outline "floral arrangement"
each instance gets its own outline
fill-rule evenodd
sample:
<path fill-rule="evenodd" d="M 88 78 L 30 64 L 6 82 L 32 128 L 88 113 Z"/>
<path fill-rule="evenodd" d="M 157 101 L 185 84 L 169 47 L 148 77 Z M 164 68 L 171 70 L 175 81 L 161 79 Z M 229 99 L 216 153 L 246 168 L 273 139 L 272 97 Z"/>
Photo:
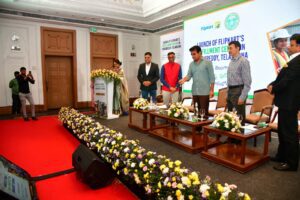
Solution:
<path fill-rule="evenodd" d="M 223 112 L 215 116 L 214 122 L 212 123 L 212 127 L 213 126 L 219 129 L 234 132 L 240 132 L 241 124 L 239 117 L 236 113 L 237 112 Z"/>
<path fill-rule="evenodd" d="M 114 71 L 106 69 L 96 69 L 91 72 L 91 78 L 94 79 L 98 77 L 100 77 L 106 80 L 107 81 L 115 81 L 116 85 L 117 84 L 121 82 L 121 79 L 119 75 Z"/>
<path fill-rule="evenodd" d="M 168 110 L 168 116 L 171 117 L 182 119 L 187 119 L 189 116 L 189 109 L 183 106 L 180 102 L 176 102 L 171 104 L 169 109 Z"/>
<path fill-rule="evenodd" d="M 146 194 L 156 199 L 169 199 L 167 200 L 178 199 L 215 200 L 250 200 L 249 194 L 238 192 L 237 186 L 227 184 L 223 185 L 212 181 L 208 176 L 201 180 L 198 172 L 192 171 L 183 166 L 181 161 L 178 160 L 174 161 L 162 155 L 158 155 L 156 152 L 148 151 L 144 148 L 140 146 L 138 141 L 134 140 L 129 140 L 121 133 L 108 128 L 100 124 L 90 117 L 80 113 L 74 109 L 64 107 L 60 109 L 59 118 L 66 127 L 71 129 L 74 135 L 86 143 L 89 148 L 97 152 L 100 157 L 112 166 L 118 175 L 122 175 L 135 184 L 144 188 Z"/>
<path fill-rule="evenodd" d="M 142 98 L 140 98 L 136 99 L 133 103 L 133 107 L 136 109 L 147 109 L 149 104 L 149 103 L 146 99 Z"/>

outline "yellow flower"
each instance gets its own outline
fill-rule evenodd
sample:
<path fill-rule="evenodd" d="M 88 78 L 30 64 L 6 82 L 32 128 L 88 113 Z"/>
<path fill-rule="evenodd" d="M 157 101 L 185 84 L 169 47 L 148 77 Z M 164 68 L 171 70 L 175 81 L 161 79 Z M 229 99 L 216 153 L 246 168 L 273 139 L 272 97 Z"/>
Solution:
<path fill-rule="evenodd" d="M 177 197 L 181 196 L 181 191 L 180 190 L 176 190 L 176 195 Z"/>
<path fill-rule="evenodd" d="M 177 160 L 176 159 L 175 164 L 176 166 L 180 166 L 181 165 L 181 161 Z"/>
<path fill-rule="evenodd" d="M 223 193 L 224 192 L 224 188 L 221 184 L 217 184 L 217 188 L 220 193 Z"/>
<path fill-rule="evenodd" d="M 183 187 L 181 183 L 180 183 L 178 184 L 177 185 L 178 190 L 179 189 L 183 189 Z"/>
<path fill-rule="evenodd" d="M 193 195 L 189 195 L 188 198 L 190 200 L 194 199 L 193 198 Z"/>
<path fill-rule="evenodd" d="M 163 164 L 163 165 L 160 166 L 160 169 L 162 170 L 167 167 Z"/>
<path fill-rule="evenodd" d="M 161 182 L 158 182 L 158 188 L 161 188 Z"/>
<path fill-rule="evenodd" d="M 247 194 L 244 195 L 244 200 L 251 200 L 250 196 Z"/>

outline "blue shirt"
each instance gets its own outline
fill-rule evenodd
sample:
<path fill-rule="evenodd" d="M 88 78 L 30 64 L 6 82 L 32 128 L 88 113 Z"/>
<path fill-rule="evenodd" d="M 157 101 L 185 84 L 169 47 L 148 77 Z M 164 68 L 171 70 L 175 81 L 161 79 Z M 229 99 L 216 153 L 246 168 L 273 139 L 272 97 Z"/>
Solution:
<path fill-rule="evenodd" d="M 194 62 L 194 61 L 190 63 L 190 64 L 187 76 L 187 80 L 189 80 L 193 77 L 192 91 L 192 95 L 209 95 L 210 91 L 210 85 L 215 83 L 215 79 L 214 70 L 212 63 L 212 62 L 205 59 L 201 59 L 199 63 Z"/>

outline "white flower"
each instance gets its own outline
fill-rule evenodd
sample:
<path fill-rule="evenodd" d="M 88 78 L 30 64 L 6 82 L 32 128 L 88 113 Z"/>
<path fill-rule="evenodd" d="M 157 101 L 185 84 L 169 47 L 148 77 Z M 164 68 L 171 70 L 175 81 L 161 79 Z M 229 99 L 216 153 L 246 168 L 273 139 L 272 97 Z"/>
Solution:
<path fill-rule="evenodd" d="M 123 151 L 126 153 L 130 150 L 129 149 L 127 146 Z"/>
<path fill-rule="evenodd" d="M 169 172 L 169 168 L 167 167 L 163 169 L 162 173 L 165 174 Z"/>
<path fill-rule="evenodd" d="M 206 184 L 202 184 L 200 187 L 199 191 L 202 193 L 204 193 L 209 189 L 211 188 Z"/>
<path fill-rule="evenodd" d="M 175 112 L 174 117 L 178 117 L 179 116 L 177 112 L 176 114 Z"/>
<path fill-rule="evenodd" d="M 168 195 L 167 200 L 173 200 L 173 199 L 170 195 L 169 197 Z"/>
<path fill-rule="evenodd" d="M 136 165 L 136 163 L 131 163 L 131 167 L 134 168 Z"/>
<path fill-rule="evenodd" d="M 151 159 L 150 159 L 148 163 L 150 164 L 148 165 L 153 165 L 155 161 L 153 158 Z"/>

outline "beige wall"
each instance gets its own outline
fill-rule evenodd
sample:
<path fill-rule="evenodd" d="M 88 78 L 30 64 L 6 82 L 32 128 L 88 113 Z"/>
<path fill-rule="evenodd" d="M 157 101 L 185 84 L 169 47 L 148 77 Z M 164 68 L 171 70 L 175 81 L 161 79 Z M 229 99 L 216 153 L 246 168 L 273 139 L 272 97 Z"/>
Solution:
<path fill-rule="evenodd" d="M 28 70 L 31 70 L 36 80 L 36 84 L 30 86 L 32 91 L 35 103 L 42 105 L 44 101 L 43 96 L 42 74 L 41 59 L 41 43 L 40 30 L 41 26 L 76 30 L 77 62 L 77 70 L 78 100 L 79 102 L 90 101 L 90 80 L 89 76 L 90 68 L 90 46 L 89 29 L 73 26 L 58 25 L 51 23 L 30 22 L 28 21 L 0 18 L 0 42 L 1 46 L 0 51 L 0 68 L 1 72 L 0 77 L 0 107 L 11 106 L 11 92 L 8 86 L 9 81 L 13 78 L 13 72 L 19 70 L 20 66 L 25 66 Z M 153 52 L 153 62 L 160 64 L 160 52 L 159 35 L 147 35 L 126 33 L 117 31 L 107 31 L 98 29 L 98 32 L 118 35 L 118 51 L 119 59 L 122 60 L 126 76 L 128 80 L 130 97 L 138 95 L 139 89 L 139 84 L 136 78 L 138 66 L 143 62 L 144 52 L 149 51 Z M 18 43 L 22 50 L 18 52 L 11 50 L 12 42 L 11 38 L 13 34 L 20 36 Z M 137 56 L 133 57 L 130 56 L 130 52 L 135 52 Z"/>

